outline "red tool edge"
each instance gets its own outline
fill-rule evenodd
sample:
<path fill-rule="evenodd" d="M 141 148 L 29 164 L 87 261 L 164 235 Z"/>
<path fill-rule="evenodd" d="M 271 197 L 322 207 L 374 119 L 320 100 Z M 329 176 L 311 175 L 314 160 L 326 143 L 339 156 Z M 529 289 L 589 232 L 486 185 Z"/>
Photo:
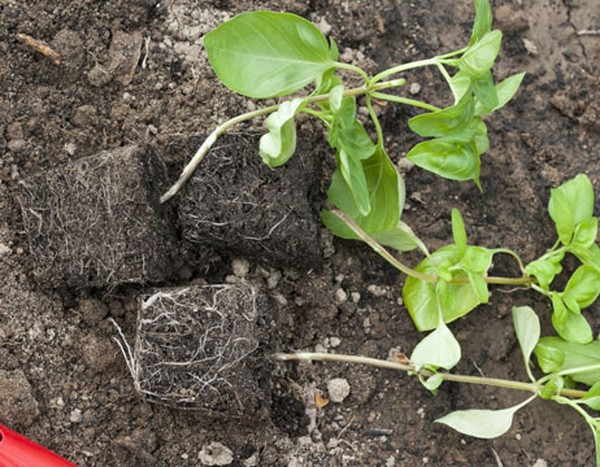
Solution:
<path fill-rule="evenodd" d="M 77 467 L 76 465 L 66 460 L 53 452 L 0 424 L 0 467 Z"/>

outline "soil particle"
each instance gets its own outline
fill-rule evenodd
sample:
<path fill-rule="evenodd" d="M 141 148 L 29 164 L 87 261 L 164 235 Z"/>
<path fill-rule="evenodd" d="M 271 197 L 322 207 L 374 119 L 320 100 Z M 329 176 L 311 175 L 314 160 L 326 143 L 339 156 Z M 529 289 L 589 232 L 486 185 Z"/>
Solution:
<path fill-rule="evenodd" d="M 99 300 L 88 298 L 80 301 L 78 309 L 81 315 L 83 321 L 90 326 L 94 326 L 101 322 L 109 313 L 109 309 L 105 303 Z"/>
<path fill-rule="evenodd" d="M 335 378 L 327 381 L 327 389 L 328 395 L 330 400 L 335 403 L 339 403 L 343 402 L 346 398 L 350 394 L 351 390 L 350 386 L 347 380 L 343 378 Z"/>
<path fill-rule="evenodd" d="M 101 372 L 106 370 L 116 363 L 119 356 L 111 339 L 107 337 L 98 335 L 87 335 L 81 342 L 83 354 L 83 361 L 87 366 L 87 367 L 96 372 Z"/>
<path fill-rule="evenodd" d="M 211 466 L 222 466 L 231 465 L 234 458 L 231 450 L 220 442 L 213 442 L 208 445 L 203 446 L 198 455 L 198 459 L 202 465 Z"/>
<path fill-rule="evenodd" d="M 0 420 L 5 424 L 17 430 L 29 427 L 39 415 L 38 402 L 33 398 L 31 386 L 22 370 L 17 369 L 12 371 L 0 370 Z"/>

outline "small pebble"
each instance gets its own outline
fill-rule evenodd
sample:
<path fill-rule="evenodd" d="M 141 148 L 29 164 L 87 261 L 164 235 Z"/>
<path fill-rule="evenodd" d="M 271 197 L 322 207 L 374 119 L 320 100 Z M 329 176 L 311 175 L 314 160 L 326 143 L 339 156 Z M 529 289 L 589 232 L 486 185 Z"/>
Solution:
<path fill-rule="evenodd" d="M 414 82 L 409 85 L 409 93 L 412 95 L 416 95 L 420 93 L 421 89 L 422 89 L 420 84 L 416 82 Z"/>
<path fill-rule="evenodd" d="M 203 446 L 201 450 L 198 454 L 198 458 L 202 465 L 211 466 L 223 466 L 230 465 L 233 461 L 233 452 L 220 442 L 213 442 L 208 445 Z"/>
<path fill-rule="evenodd" d="M 348 295 L 344 289 L 340 288 L 338 288 L 335 292 L 335 297 L 336 303 L 341 304 L 346 302 L 348 298 Z"/>
<path fill-rule="evenodd" d="M 81 423 L 83 419 L 82 413 L 80 409 L 74 409 L 70 414 L 70 415 L 69 419 L 71 423 Z"/>
<path fill-rule="evenodd" d="M 234 275 L 241 278 L 245 278 L 248 274 L 250 270 L 250 263 L 246 260 L 241 258 L 237 258 L 232 261 L 232 265 L 231 265 Z"/>
<path fill-rule="evenodd" d="M 327 389 L 330 401 L 335 403 L 339 403 L 343 402 L 350 393 L 350 386 L 347 380 L 343 378 L 335 378 L 327 381 Z"/>

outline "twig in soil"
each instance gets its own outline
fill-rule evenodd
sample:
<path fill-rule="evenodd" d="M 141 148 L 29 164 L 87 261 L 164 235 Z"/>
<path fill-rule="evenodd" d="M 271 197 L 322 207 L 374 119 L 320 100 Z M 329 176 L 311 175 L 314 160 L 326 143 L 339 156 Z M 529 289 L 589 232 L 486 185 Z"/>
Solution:
<path fill-rule="evenodd" d="M 600 29 L 585 29 L 577 31 L 577 35 L 580 36 L 600 36 Z"/>
<path fill-rule="evenodd" d="M 28 46 L 32 48 L 39 53 L 46 57 L 51 59 L 56 65 L 60 64 L 62 59 L 60 55 L 44 42 L 36 39 L 26 34 L 19 33 L 15 36 Z"/>

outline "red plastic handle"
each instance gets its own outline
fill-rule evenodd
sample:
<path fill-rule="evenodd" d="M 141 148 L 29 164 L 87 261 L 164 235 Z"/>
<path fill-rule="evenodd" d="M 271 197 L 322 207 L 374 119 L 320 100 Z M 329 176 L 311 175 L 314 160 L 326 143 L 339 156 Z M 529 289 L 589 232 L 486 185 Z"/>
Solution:
<path fill-rule="evenodd" d="M 76 467 L 77 466 L 38 444 L 0 424 L 0 467 Z"/>

